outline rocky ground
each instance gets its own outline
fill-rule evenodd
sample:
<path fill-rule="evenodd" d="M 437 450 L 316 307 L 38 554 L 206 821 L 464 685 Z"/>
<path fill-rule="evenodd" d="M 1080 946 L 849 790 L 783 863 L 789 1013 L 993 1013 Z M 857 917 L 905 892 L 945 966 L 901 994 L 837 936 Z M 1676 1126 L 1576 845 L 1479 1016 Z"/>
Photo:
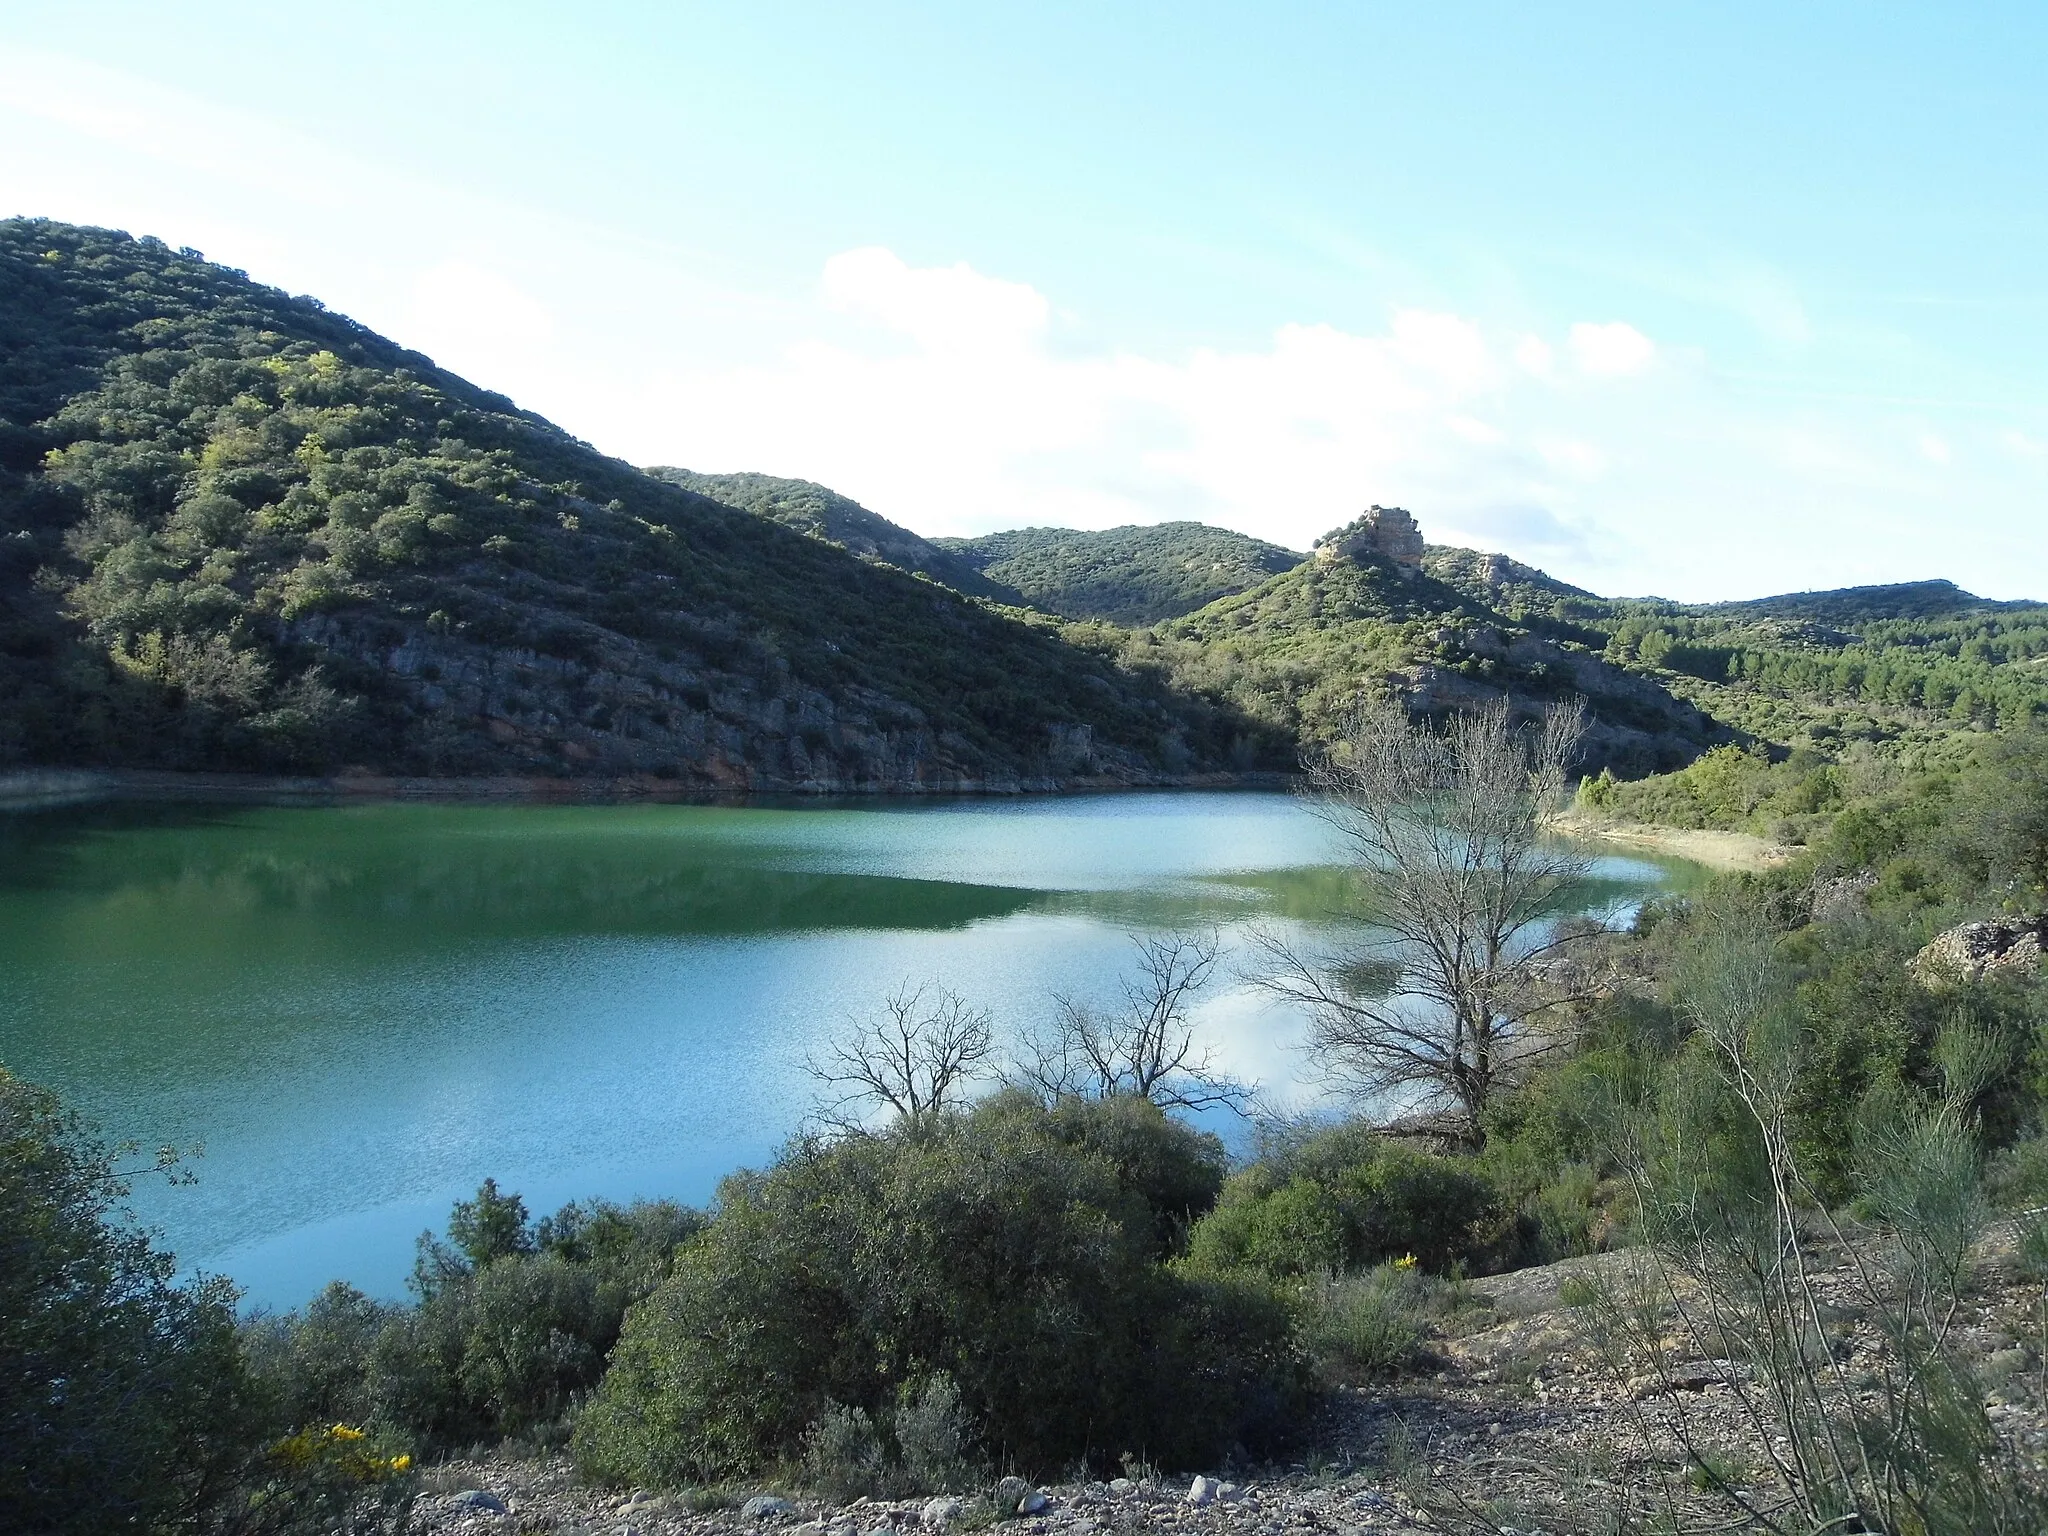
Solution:
<path fill-rule="evenodd" d="M 1722 1496 L 1702 1490 L 1688 1442 L 1769 1503 L 1764 1445 L 1747 1420 L 1729 1361 L 1673 1357 L 1663 1372 L 1639 1374 L 1602 1351 L 1587 1309 L 1565 1306 L 1575 1279 L 1625 1285 L 1630 1258 L 1615 1254 L 1475 1281 L 1466 1302 L 1438 1325 L 1420 1370 L 1393 1382 L 1339 1391 L 1299 1461 L 1191 1478 L 1146 1477 L 1034 1487 L 1015 1479 L 975 1495 L 828 1505 L 787 1490 L 728 1490 L 680 1495 L 585 1486 L 565 1459 L 496 1457 L 446 1463 L 429 1471 L 416 1516 L 435 1536 L 701 1536 L 747 1530 L 765 1536 L 935 1536 L 1002 1523 L 1009 1536 L 1094 1536 L 1142 1530 L 1235 1536 L 1310 1536 L 1314 1533 L 1447 1531 L 1509 1536 L 1635 1530 L 1652 1521 L 1694 1530 L 1745 1528 Z M 1995 1244 L 1959 1335 L 1983 1369 L 1993 1424 L 2020 1456 L 2048 1470 L 2048 1379 L 2041 1286 L 2023 1281 Z"/>

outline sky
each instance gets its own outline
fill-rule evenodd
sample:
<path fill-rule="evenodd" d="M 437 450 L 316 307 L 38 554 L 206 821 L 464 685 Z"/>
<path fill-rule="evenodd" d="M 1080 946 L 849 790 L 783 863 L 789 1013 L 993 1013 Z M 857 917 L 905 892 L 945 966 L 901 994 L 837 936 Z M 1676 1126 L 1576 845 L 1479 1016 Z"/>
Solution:
<path fill-rule="evenodd" d="M 303 5 L 0 0 L 0 210 L 149 233 L 328 304 L 632 462 L 813 478 L 926 535 L 1196 518 L 1300 549 L 1373 503 L 1409 507 L 1431 540 L 1503 551 L 1603 593 L 1705 600 L 1943 576 L 1992 598 L 2048 596 L 2048 6 L 1855 5 L 896 4 Z"/>

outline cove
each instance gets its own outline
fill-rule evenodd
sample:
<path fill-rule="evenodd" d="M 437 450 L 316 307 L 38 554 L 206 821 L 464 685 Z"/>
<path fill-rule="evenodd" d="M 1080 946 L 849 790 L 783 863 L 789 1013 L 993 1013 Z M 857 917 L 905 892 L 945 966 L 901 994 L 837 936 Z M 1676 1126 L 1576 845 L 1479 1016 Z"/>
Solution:
<path fill-rule="evenodd" d="M 1028 800 L 858 801 L 749 806 L 101 805 L 0 815 L 0 1063 L 56 1090 L 114 1140 L 205 1147 L 188 1186 L 140 1181 L 133 1204 L 188 1267 L 232 1275 L 253 1305 L 296 1306 L 332 1277 L 399 1295 L 415 1238 L 489 1174 L 540 1214 L 573 1197 L 663 1195 L 702 1203 L 726 1172 L 768 1158 L 811 1108 L 805 1052 L 901 984 L 935 978 L 992 1010 L 1005 1033 L 1044 1015 L 1054 991 L 1107 1002 L 1130 965 L 1129 933 L 1191 924 L 1216 925 L 1230 945 L 1255 921 L 1308 930 L 1331 921 L 1342 886 L 1330 831 L 1289 795 L 1253 792 L 1159 792 Z M 1205 997 L 1199 1018 L 1220 1064 L 1297 1105 L 1314 1091 L 1295 1046 L 1301 1025 L 1227 974 Z M 1621 903 L 1699 876 L 1679 861 L 1610 857 L 1600 861 L 1588 906 Z"/>

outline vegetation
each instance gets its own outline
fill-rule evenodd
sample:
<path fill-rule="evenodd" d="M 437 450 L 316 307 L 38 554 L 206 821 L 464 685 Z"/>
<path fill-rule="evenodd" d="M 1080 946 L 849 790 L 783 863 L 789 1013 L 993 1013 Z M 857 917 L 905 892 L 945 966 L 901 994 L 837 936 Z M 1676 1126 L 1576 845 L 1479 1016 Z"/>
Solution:
<path fill-rule="evenodd" d="M 1265 541 L 1190 521 L 1093 531 L 1034 527 L 935 542 L 942 551 L 1030 605 L 1072 619 L 1093 619 L 1128 627 L 1141 627 L 1180 617 L 1224 596 L 1242 592 L 1300 564 L 1305 557 Z"/>
<path fill-rule="evenodd" d="M 355 764 L 402 772 L 644 773 L 698 782 L 889 785 L 1101 771 L 1138 775 L 1258 759 L 1273 746 L 1219 709 L 1118 662 L 1099 636 L 1017 616 L 640 473 L 342 318 L 157 242 L 43 221 L 0 222 L 0 326 L 7 350 L 0 413 L 0 762 L 312 770 Z"/>
<path fill-rule="evenodd" d="M 0 1070 L 0 1444 L 0 1525 L 13 1532 L 279 1532 L 396 1529 L 411 1495 L 411 1456 L 347 1425 L 291 1421 L 270 1395 L 238 1338 L 233 1288 L 216 1278 L 177 1283 L 174 1262 L 120 1213 L 131 1173 L 52 1097 Z M 164 1175 L 168 1159 L 136 1172 Z"/>
<path fill-rule="evenodd" d="M 954 551 L 951 541 L 928 541 L 826 487 L 807 481 L 785 479 L 756 473 L 709 475 L 658 465 L 645 471 L 655 478 L 768 519 L 806 535 L 842 547 L 862 557 L 926 576 L 964 594 L 1010 605 L 1024 605 L 1028 601 L 1015 589 L 984 576 L 977 561 Z M 1039 603 L 1046 611 L 1070 617 L 1100 617 Z"/>
<path fill-rule="evenodd" d="M 1378 701 L 1359 706 L 1339 747 L 1309 765 L 1316 809 L 1341 835 L 1350 862 L 1358 938 L 1333 957 L 1310 957 L 1275 935 L 1264 943 L 1273 964 L 1265 984 L 1309 1013 L 1312 1046 L 1330 1070 L 1382 1105 L 1451 1114 L 1465 1143 L 1483 1146 L 1487 1111 L 1500 1085 L 1559 1043 L 1546 1018 L 1573 995 L 1554 981 L 1555 961 L 1581 935 L 1565 918 L 1592 864 L 1585 851 L 1545 836 L 1544 814 L 1559 801 L 1585 725 L 1581 708 L 1552 706 L 1539 733 L 1516 730 L 1504 700 L 1453 719 L 1441 734 L 1414 726 L 1398 703 Z"/>
<path fill-rule="evenodd" d="M 1234 1446 L 1256 1456 L 1302 1434 L 1318 1390 L 1429 1367 L 1432 1343 L 1479 1305 L 1462 1277 L 1633 1243 L 1671 1279 L 1646 1291 L 1578 1284 L 1574 1296 L 1626 1382 L 1677 1369 L 1679 1353 L 1742 1360 L 1771 1462 L 1737 1470 L 1703 1440 L 1685 1475 L 1741 1507 L 1925 1531 L 2037 1528 L 2040 1492 L 1991 1419 L 1956 1307 L 1972 1286 L 1973 1239 L 1997 1208 L 2034 1210 L 2048 1184 L 2048 977 L 2020 966 L 1973 979 L 1916 974 L 1912 954 L 1950 923 L 2047 901 L 2048 738 L 2010 733 L 1904 788 L 1853 790 L 1800 861 L 1645 909 L 1629 932 L 1583 931 L 1571 941 L 1578 984 L 1544 1023 L 1552 1048 L 1504 1060 L 1465 1150 L 1365 1119 L 1266 1128 L 1240 1165 L 1125 1082 L 959 1096 L 956 1048 L 936 1062 L 949 1091 L 906 1098 L 890 1121 L 796 1139 L 770 1167 L 729 1178 L 712 1211 L 578 1204 L 535 1223 L 517 1198 L 487 1182 L 420 1251 L 412 1302 L 395 1306 L 336 1285 L 298 1313 L 235 1324 L 225 1289 L 171 1284 L 170 1263 L 113 1217 L 110 1164 L 44 1096 L 7 1081 L 9 1440 L 90 1433 L 90 1465 L 137 1471 L 59 1483 L 63 1497 L 134 1497 L 139 1529 L 228 1529 L 258 1508 L 278 1531 L 385 1518 L 404 1501 L 413 1459 L 498 1440 L 569 1447 L 593 1477 L 669 1485 L 772 1479 L 846 1495 L 982 1485 L 999 1472 L 1118 1466 L 1126 1454 L 1164 1467 L 1212 1466 Z M 939 999 L 899 1010 L 910 1026 L 966 1038 L 981 1062 L 977 1015 Z M 1853 1375 L 1838 1371 L 1833 1308 L 1861 1317 Z M 14 1384 L 98 1379 L 108 1392 L 39 1396 Z M 124 1389 L 146 1376 L 176 1413 Z M 1670 1311 L 1691 1295 L 1716 1314 Z"/>
<path fill-rule="evenodd" d="M 845 1413 L 858 1409 L 886 1446 L 897 1440 L 899 1407 L 944 1375 L 984 1457 L 1039 1470 L 1144 1453 L 1177 1465 L 1202 1463 L 1237 1443 L 1269 1446 L 1290 1421 L 1303 1387 L 1294 1374 L 1285 1308 L 1259 1286 L 1179 1272 L 1162 1237 L 1202 1184 L 1211 1198 L 1222 1173 L 1221 1148 L 1140 1100 L 1071 1101 L 1050 1109 L 1022 1095 L 1003 1094 L 962 1113 L 907 1119 L 877 1134 L 798 1143 L 768 1172 L 727 1181 L 712 1225 L 682 1254 L 677 1271 L 632 1317 L 602 1388 L 576 1430 L 579 1455 L 601 1474 L 659 1484 L 717 1480 L 795 1461 Z"/>

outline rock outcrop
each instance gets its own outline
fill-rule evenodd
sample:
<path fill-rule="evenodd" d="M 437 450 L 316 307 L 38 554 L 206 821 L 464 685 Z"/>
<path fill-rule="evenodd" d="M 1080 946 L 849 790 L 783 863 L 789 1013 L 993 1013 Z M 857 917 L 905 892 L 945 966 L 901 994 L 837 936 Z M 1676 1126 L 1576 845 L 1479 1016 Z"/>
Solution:
<path fill-rule="evenodd" d="M 1426 546 L 1413 516 L 1404 509 L 1374 505 L 1357 519 L 1317 542 L 1316 555 L 1322 561 L 1380 559 L 1403 571 L 1419 571 Z"/>
<path fill-rule="evenodd" d="M 1968 922 L 1944 931 L 1914 956 L 1908 966 L 1924 983 L 1936 984 L 1980 980 L 1992 974 L 2029 972 L 2039 968 L 2048 940 L 2048 913 L 2029 916 Z"/>

